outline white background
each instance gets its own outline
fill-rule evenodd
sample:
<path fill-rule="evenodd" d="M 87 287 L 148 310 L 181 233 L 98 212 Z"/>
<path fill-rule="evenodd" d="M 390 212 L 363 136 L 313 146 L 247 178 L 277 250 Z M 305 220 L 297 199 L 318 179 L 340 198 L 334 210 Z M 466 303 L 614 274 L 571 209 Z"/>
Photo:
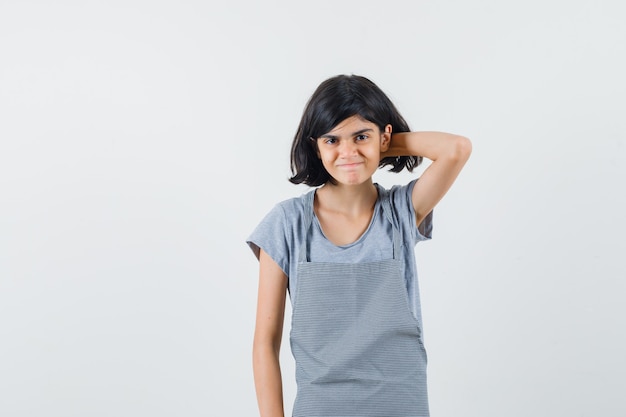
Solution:
<path fill-rule="evenodd" d="M 625 278 L 626 38 L 623 1 L 524 1 L 267 1 L 0 1 L 0 415 L 9 417 L 248 416 L 257 415 L 251 368 L 251 348 L 256 298 L 257 264 L 244 239 L 277 201 L 304 193 L 308 188 L 289 184 L 289 147 L 306 100 L 321 81 L 339 73 L 366 75 L 392 98 L 413 130 L 442 130 L 469 136 L 474 144 L 473 155 L 453 188 L 436 209 L 434 239 L 418 246 L 432 416 L 437 417 L 622 416 L 626 414 Z M 286 409 L 289 415 L 295 387 L 289 346 L 283 348 Z M 412 175 L 380 172 L 375 179 L 385 186 L 408 181 Z"/>

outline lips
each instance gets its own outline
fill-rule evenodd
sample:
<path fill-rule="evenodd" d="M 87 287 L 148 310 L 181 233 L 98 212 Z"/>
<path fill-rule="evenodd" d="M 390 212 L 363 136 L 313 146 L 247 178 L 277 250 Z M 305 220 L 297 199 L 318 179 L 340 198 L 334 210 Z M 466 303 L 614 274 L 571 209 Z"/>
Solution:
<path fill-rule="evenodd" d="M 338 167 L 346 169 L 355 168 L 363 164 L 363 162 L 355 162 L 353 163 L 339 164 Z"/>

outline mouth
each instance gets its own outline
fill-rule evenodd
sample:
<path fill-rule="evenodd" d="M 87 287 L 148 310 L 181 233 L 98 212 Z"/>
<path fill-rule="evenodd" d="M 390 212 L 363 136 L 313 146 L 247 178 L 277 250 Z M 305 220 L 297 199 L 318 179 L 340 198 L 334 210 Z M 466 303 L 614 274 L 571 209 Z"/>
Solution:
<path fill-rule="evenodd" d="M 340 164 L 337 166 L 341 168 L 348 169 L 355 168 L 364 163 L 361 162 L 356 162 L 352 163 Z"/>

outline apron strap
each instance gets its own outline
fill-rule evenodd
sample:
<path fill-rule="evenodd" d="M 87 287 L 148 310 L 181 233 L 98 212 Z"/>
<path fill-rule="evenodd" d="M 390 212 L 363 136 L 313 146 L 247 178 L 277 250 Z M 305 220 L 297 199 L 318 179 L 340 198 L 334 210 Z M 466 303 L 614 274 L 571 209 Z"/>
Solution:
<path fill-rule="evenodd" d="M 301 263 L 308 262 L 309 257 L 308 254 L 308 243 L 314 212 L 313 208 L 314 198 L 316 190 L 314 189 L 309 192 L 305 195 L 304 202 L 304 218 L 303 220 L 305 233 L 304 234 L 303 241 L 300 248 L 299 257 L 298 261 Z"/>
<path fill-rule="evenodd" d="M 393 232 L 393 259 L 399 259 L 401 256 L 401 242 L 400 233 L 395 223 L 393 218 L 391 205 L 390 201 L 389 192 L 376 184 L 381 200 L 382 205 L 383 213 L 392 226 Z"/>

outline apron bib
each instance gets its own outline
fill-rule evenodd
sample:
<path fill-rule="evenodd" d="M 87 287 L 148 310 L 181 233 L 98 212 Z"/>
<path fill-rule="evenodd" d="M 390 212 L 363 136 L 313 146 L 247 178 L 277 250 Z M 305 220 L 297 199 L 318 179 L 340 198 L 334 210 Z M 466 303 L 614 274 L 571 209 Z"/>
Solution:
<path fill-rule="evenodd" d="M 367 263 L 337 263 L 309 262 L 307 238 L 303 244 L 297 269 L 297 296 L 292 315 L 291 348 L 296 364 L 297 395 L 294 404 L 293 417 L 429 417 L 426 381 L 426 355 L 418 323 L 410 311 L 403 272 L 404 271 L 399 232 L 393 223 L 388 195 L 380 189 L 384 214 L 393 226 L 393 259 Z M 312 225 L 314 192 L 310 192 L 306 200 L 306 219 L 307 231 Z"/>

